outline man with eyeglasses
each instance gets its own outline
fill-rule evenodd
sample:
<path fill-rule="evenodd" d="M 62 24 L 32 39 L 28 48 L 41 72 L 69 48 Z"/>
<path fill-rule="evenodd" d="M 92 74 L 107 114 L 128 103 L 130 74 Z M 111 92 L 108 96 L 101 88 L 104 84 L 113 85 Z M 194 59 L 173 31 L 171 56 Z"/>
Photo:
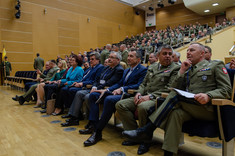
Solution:
<path fill-rule="evenodd" d="M 122 100 L 116 103 L 116 108 L 117 112 L 123 124 L 124 130 L 134 130 L 138 127 L 135 116 L 138 115 L 139 127 L 146 125 L 148 118 L 148 110 L 155 105 L 157 97 L 160 97 L 162 92 L 169 92 L 168 88 L 170 87 L 173 79 L 176 76 L 179 69 L 179 66 L 174 63 L 172 59 L 173 50 L 171 46 L 167 45 L 163 45 L 157 50 L 159 50 L 157 54 L 159 61 L 160 62 L 149 66 L 145 78 L 139 87 L 135 96 L 131 98 Z M 138 149 L 138 154 L 142 154 L 146 153 L 149 149 L 150 143 L 139 142 L 141 143 Z M 131 140 L 125 140 L 121 145 L 130 146 L 138 143 Z"/>
<path fill-rule="evenodd" d="M 102 94 L 108 93 L 109 91 L 110 95 L 104 96 L 103 100 L 100 100 L 100 102 L 96 102 L 99 98 L 100 93 L 94 93 L 90 94 L 89 99 L 90 114 L 89 118 L 89 122 L 91 122 L 94 126 L 94 133 L 84 142 L 84 146 L 90 146 L 95 144 L 102 139 L 102 132 L 105 127 L 112 116 L 113 112 L 115 112 L 115 104 L 121 99 L 122 99 L 125 94 L 128 90 L 129 89 L 138 89 L 139 86 L 142 82 L 146 74 L 147 70 L 147 68 L 140 64 L 141 58 L 142 57 L 141 52 L 139 52 L 134 49 L 132 49 L 128 54 L 127 62 L 130 67 L 131 68 L 126 69 L 124 72 L 122 79 L 117 83 L 104 90 L 102 90 L 98 91 Z M 101 117 L 99 119 L 99 113 L 100 111 L 98 103 L 103 104 L 103 109 Z"/>
<path fill-rule="evenodd" d="M 104 67 L 104 68 L 98 78 L 97 76 L 94 82 L 93 81 L 92 88 L 90 89 L 80 90 L 77 88 L 81 87 L 79 83 L 74 84 L 74 87 L 70 88 L 70 92 L 72 92 L 72 90 L 77 90 L 77 91 L 74 97 L 68 113 L 67 115 L 61 117 L 64 118 L 69 118 L 66 122 L 61 124 L 61 126 L 66 127 L 66 126 L 79 125 L 79 116 L 81 116 L 81 110 L 84 100 L 86 105 L 88 105 L 88 100 L 90 93 L 95 92 L 98 90 L 103 89 L 107 86 L 111 86 L 117 83 L 122 77 L 124 69 L 123 68 L 120 64 L 121 59 L 121 55 L 117 52 L 111 52 L 108 60 L 109 60 L 108 66 Z M 89 130 L 91 129 L 91 125 L 87 125 L 85 128 Z M 92 58 L 93 57 L 89 58 L 92 59 Z"/>
<path fill-rule="evenodd" d="M 172 87 L 186 91 L 195 94 L 193 98 L 185 98 L 179 95 L 175 91 L 171 91 L 166 99 L 159 108 L 152 113 L 149 117 L 150 122 L 149 122 L 143 127 L 136 129 L 138 130 L 124 131 L 123 133 L 127 138 L 131 139 L 135 139 L 152 138 L 154 130 L 158 127 L 164 129 L 165 133 L 164 138 L 162 149 L 164 150 L 164 156 L 173 156 L 173 153 L 177 153 L 180 140 L 182 132 L 182 126 L 184 122 L 194 119 L 204 120 L 208 121 L 212 121 L 216 119 L 216 117 L 213 106 L 211 103 L 211 99 L 214 98 L 229 99 L 231 94 L 232 90 L 229 77 L 224 65 L 223 61 L 215 61 L 209 62 L 205 60 L 205 48 L 202 44 L 198 43 L 191 43 L 187 51 L 187 59 L 182 62 L 180 70 L 174 78 L 172 83 Z"/>

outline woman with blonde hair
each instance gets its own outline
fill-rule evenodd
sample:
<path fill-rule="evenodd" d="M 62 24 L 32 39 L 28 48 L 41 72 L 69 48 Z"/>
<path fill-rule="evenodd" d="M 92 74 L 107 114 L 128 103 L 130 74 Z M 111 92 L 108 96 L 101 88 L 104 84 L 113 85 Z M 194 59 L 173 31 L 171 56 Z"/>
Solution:
<path fill-rule="evenodd" d="M 57 81 L 61 79 L 64 75 L 66 75 L 67 64 L 65 60 L 61 60 L 58 62 L 58 66 L 60 69 L 51 80 L 44 83 L 40 83 L 37 87 L 36 89 L 37 95 L 37 102 L 35 106 L 34 107 L 34 108 L 38 108 L 39 107 L 43 104 L 44 104 L 44 94 L 45 96 L 44 88 L 45 84 L 48 84 L 57 83 Z"/>

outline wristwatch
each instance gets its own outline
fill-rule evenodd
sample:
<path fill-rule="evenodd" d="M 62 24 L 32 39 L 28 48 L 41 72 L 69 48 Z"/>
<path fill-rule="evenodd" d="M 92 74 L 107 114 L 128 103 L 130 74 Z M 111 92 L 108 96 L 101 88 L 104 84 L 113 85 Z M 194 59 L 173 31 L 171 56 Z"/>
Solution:
<path fill-rule="evenodd" d="M 151 93 L 149 96 L 150 100 L 153 100 L 154 98 L 154 97 Z"/>

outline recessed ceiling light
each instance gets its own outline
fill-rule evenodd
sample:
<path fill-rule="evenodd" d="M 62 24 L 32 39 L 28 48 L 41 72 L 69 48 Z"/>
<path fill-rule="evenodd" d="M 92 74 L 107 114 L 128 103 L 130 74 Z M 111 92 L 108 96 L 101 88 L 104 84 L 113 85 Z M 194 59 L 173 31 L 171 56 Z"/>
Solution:
<path fill-rule="evenodd" d="M 204 12 L 210 12 L 210 10 L 204 10 Z"/>
<path fill-rule="evenodd" d="M 217 3 L 213 3 L 212 6 L 216 6 L 220 4 Z"/>
<path fill-rule="evenodd" d="M 144 8 L 147 6 L 142 6 Z"/>

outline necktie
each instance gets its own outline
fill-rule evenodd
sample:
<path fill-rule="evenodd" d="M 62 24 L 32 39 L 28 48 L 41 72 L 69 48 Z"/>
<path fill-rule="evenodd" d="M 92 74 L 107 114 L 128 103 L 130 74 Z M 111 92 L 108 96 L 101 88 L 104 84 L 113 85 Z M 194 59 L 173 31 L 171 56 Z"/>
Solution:
<path fill-rule="evenodd" d="M 133 71 L 133 69 L 130 69 L 130 70 L 126 76 L 125 79 L 125 81 L 126 83 L 129 77 Z"/>

